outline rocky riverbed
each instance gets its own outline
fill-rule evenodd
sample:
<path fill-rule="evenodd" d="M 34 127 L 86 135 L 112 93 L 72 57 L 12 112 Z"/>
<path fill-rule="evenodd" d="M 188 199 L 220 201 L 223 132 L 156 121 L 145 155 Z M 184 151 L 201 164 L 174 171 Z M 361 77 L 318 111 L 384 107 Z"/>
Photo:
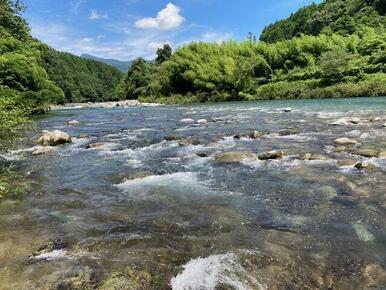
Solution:
<path fill-rule="evenodd" d="M 16 150 L 3 155 L 5 159 L 15 162 L 29 184 L 27 192 L 18 200 L 0 200 L 0 289 L 171 289 L 175 290 L 254 289 L 384 289 L 386 284 L 386 98 L 358 98 L 339 100 L 311 100 L 213 104 L 182 106 L 93 108 L 85 110 L 75 108 L 51 112 L 37 121 L 40 130 Z"/>

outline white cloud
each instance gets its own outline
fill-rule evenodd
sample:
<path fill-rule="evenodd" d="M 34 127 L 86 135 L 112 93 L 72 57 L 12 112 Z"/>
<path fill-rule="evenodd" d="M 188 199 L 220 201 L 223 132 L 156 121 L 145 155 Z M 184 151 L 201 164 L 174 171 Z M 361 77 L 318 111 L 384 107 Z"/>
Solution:
<path fill-rule="evenodd" d="M 87 1 L 88 0 L 71 0 L 69 4 L 70 4 L 70 12 L 76 14 L 77 14 L 81 5 Z"/>
<path fill-rule="evenodd" d="M 184 44 L 194 41 L 205 41 L 216 42 L 225 40 L 230 38 L 232 34 L 217 31 L 210 27 L 197 25 L 193 24 L 185 25 L 179 29 L 166 31 L 157 29 L 143 30 L 136 29 L 125 21 L 119 21 L 111 18 L 104 23 L 103 29 L 92 32 L 81 28 L 77 26 L 71 26 L 57 21 L 53 22 L 41 19 L 29 22 L 30 24 L 33 36 L 41 40 L 56 49 L 79 55 L 86 53 L 105 58 L 112 58 L 122 60 L 130 60 L 139 57 L 143 57 L 147 59 L 154 59 L 156 50 L 166 44 L 171 45 L 174 50 Z"/>
<path fill-rule="evenodd" d="M 171 30 L 180 27 L 185 20 L 180 14 L 180 8 L 170 2 L 164 9 L 158 12 L 157 17 L 153 18 L 152 17 L 139 19 L 134 24 L 136 28 L 145 29 Z"/>
<path fill-rule="evenodd" d="M 220 43 L 227 40 L 231 39 L 233 35 L 230 33 L 220 33 L 211 31 L 203 34 L 202 33 L 201 40 L 208 42 L 216 42 Z"/>
<path fill-rule="evenodd" d="M 99 13 L 95 10 L 92 10 L 90 15 L 89 18 L 89 19 L 93 20 L 106 19 L 108 18 L 108 15 L 107 14 Z"/>

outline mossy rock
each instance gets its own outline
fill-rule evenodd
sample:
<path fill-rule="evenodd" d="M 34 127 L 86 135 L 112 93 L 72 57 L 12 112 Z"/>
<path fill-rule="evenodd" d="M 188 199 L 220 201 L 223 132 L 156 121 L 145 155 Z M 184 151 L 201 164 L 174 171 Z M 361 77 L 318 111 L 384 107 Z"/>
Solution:
<path fill-rule="evenodd" d="M 151 274 L 144 270 L 134 267 L 127 267 L 124 271 L 120 272 L 115 272 L 110 275 L 107 279 L 103 281 L 101 286 L 97 289 L 102 290 L 142 290 L 151 289 L 152 282 L 152 278 Z"/>

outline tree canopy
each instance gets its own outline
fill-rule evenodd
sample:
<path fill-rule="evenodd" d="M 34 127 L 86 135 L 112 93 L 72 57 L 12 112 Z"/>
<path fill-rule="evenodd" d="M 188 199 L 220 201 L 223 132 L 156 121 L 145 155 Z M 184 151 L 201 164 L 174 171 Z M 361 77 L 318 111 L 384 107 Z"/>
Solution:
<path fill-rule="evenodd" d="M 289 39 L 300 36 L 301 34 L 312 35 L 318 35 L 321 33 L 331 34 L 332 32 L 344 35 L 356 33 L 361 31 L 366 27 L 371 27 L 377 30 L 383 30 L 386 26 L 386 0 L 325 0 L 320 5 L 312 4 L 301 9 L 286 19 L 277 22 L 266 27 L 261 34 L 260 40 L 271 43 L 281 40 Z"/>

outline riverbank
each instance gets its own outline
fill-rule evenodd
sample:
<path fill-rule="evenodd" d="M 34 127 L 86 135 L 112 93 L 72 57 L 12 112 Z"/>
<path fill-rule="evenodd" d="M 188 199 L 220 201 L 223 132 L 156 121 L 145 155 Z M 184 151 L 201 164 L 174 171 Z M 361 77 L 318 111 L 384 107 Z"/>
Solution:
<path fill-rule="evenodd" d="M 98 102 L 94 103 L 90 102 L 84 103 L 70 103 L 62 105 L 51 105 L 49 109 L 49 110 L 54 111 L 58 110 L 75 109 L 82 109 L 103 108 L 110 109 L 119 107 L 123 108 L 138 107 L 154 107 L 161 106 L 161 104 L 157 103 L 153 103 L 141 102 L 137 100 L 124 100 L 122 101 L 118 101 Z"/>

